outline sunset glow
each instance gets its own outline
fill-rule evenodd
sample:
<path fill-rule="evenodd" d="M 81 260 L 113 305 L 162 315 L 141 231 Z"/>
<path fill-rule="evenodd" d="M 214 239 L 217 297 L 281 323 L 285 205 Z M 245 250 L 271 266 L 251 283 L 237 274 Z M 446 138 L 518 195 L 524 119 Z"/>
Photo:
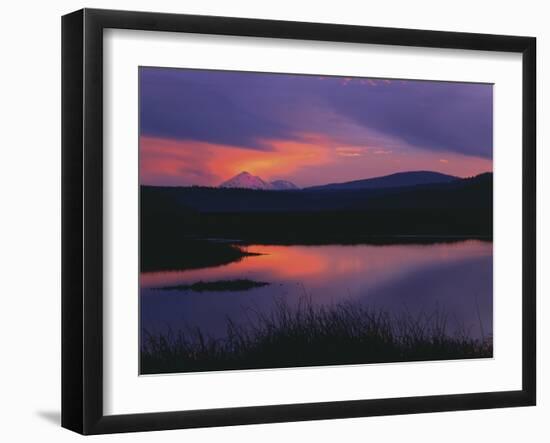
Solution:
<path fill-rule="evenodd" d="M 403 171 L 426 170 L 464 177 L 492 170 L 492 85 L 415 81 L 403 81 L 173 69 L 140 68 L 140 183 L 148 185 L 181 186 L 215 186 L 245 170 L 266 180 L 288 180 L 301 187 L 380 176 Z"/>

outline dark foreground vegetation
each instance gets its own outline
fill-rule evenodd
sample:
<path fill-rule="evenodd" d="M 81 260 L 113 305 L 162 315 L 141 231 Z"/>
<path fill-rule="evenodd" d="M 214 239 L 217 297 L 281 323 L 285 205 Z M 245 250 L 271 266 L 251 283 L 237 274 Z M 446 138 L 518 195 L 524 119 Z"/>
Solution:
<path fill-rule="evenodd" d="M 481 238 L 492 239 L 491 225 L 492 221 L 491 215 L 477 210 L 468 211 L 456 209 L 440 210 L 436 211 L 409 209 L 407 210 L 383 210 L 355 212 L 346 212 L 342 211 L 317 213 L 313 212 L 277 213 L 204 213 L 199 215 L 194 223 L 192 218 L 186 218 L 180 225 L 182 229 L 204 238 L 221 238 L 238 239 L 251 243 L 321 244 L 326 243 L 337 244 L 383 242 L 391 240 L 395 242 L 416 237 L 418 242 L 424 242 L 430 239 L 457 238 Z"/>
<path fill-rule="evenodd" d="M 475 340 L 469 337 L 466 331 L 448 334 L 446 316 L 437 311 L 429 315 L 414 316 L 407 313 L 397 316 L 350 303 L 316 307 L 304 298 L 295 308 L 279 300 L 270 315 L 256 313 L 247 326 L 238 325 L 227 318 L 227 333 L 225 339 L 215 339 L 204 335 L 199 328 L 187 328 L 176 333 L 154 334 L 144 331 L 140 365 L 142 374 L 223 370 L 291 367 L 412 361 L 487 358 L 492 357 L 492 343 L 490 339 Z"/>
<path fill-rule="evenodd" d="M 248 252 L 245 247 L 238 247 L 229 243 L 213 242 L 205 240 L 187 238 L 181 228 L 174 227 L 170 230 L 164 229 L 144 235 L 143 228 L 140 244 L 140 264 L 142 272 L 149 272 L 167 270 L 196 269 L 204 267 L 223 265 L 240 260 L 244 257 L 257 254 Z"/>

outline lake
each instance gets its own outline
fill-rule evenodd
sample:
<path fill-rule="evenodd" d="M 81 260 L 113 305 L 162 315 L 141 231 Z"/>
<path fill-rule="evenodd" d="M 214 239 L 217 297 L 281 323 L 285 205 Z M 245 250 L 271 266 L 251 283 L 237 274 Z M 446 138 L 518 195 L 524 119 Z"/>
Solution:
<path fill-rule="evenodd" d="M 223 338 L 226 331 L 226 318 L 230 318 L 236 323 L 246 325 L 260 313 L 269 313 L 279 299 L 293 306 L 306 296 L 314 305 L 327 305 L 344 302 L 359 303 L 397 315 L 408 313 L 416 316 L 429 315 L 437 311 L 447 316 L 447 329 L 450 334 L 459 330 L 473 338 L 484 338 L 492 334 L 493 304 L 492 242 L 476 240 L 465 240 L 454 242 L 425 244 L 359 245 L 247 245 L 248 252 L 257 253 L 226 265 L 190 270 L 141 273 L 141 327 L 151 333 L 177 331 L 187 326 L 200 328 L 202 332 L 214 338 Z M 211 290 L 199 292 L 191 289 L 163 290 L 158 288 L 240 279 L 269 283 L 265 286 L 236 291 Z"/>

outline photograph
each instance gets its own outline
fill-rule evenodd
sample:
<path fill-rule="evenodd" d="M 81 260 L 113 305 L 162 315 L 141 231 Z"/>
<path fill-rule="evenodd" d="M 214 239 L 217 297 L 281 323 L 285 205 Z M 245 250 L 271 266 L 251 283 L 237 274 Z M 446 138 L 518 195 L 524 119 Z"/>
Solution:
<path fill-rule="evenodd" d="M 493 358 L 493 84 L 444 81 L 354 77 L 139 66 L 139 243 L 140 289 L 139 294 L 140 374 L 147 374 L 394 363 Z"/>
<path fill-rule="evenodd" d="M 44 268 L 45 276 L 60 282 L 61 304 L 47 301 L 32 315 L 36 326 L 51 306 L 61 318 L 61 341 L 42 334 L 44 327 L 30 328 L 28 347 L 55 357 L 50 369 L 61 370 L 60 426 L 83 435 L 210 428 L 214 439 L 227 438 L 230 425 L 262 433 L 264 424 L 288 423 L 288 436 L 275 432 L 272 441 L 353 434 L 348 427 L 366 418 L 372 438 L 439 440 L 452 428 L 457 441 L 468 440 L 471 429 L 485 430 L 488 438 L 540 433 L 540 384 L 537 379 L 541 324 L 537 316 L 541 213 L 537 206 L 543 175 L 537 162 L 537 58 L 543 21 L 517 20 L 519 12 L 481 10 L 472 16 L 467 7 L 436 15 L 438 26 L 417 8 L 401 23 L 339 7 L 348 20 L 293 3 L 285 16 L 258 15 L 252 9 L 164 11 L 85 8 L 64 13 L 61 20 L 61 51 L 51 73 L 61 90 L 60 115 L 61 130 L 46 119 L 24 120 L 16 140 L 44 139 L 40 124 L 61 137 L 61 159 L 44 150 L 44 142 L 32 143 L 36 156 L 22 148 L 24 161 L 8 163 L 15 175 L 11 186 L 31 183 L 32 167 L 51 175 L 46 159 L 56 160 L 61 191 L 60 261 L 61 273 Z M 33 193 L 12 212 L 19 224 L 57 206 L 35 196 L 43 187 L 32 186 Z M 51 92 L 30 67 L 13 71 L 46 94 Z M 33 352 L 17 367 L 32 370 L 45 359 Z M 6 231 L 16 242 L 12 260 L 22 256 L 28 273 L 29 253 L 21 256 L 20 237 Z M 11 113 L 26 115 L 28 102 L 19 98 Z M 20 331 L 21 315 L 13 315 L 11 331 Z M 501 426 L 523 416 L 525 426 Z M 43 278 L 37 278 L 39 299 L 43 300 Z M 51 66 L 38 56 L 35 66 Z M 456 427 L 467 414 L 470 425 Z M 457 15 L 470 26 L 457 27 Z M 47 109 L 52 100 L 36 102 Z M 406 426 L 385 426 L 402 421 Z"/>

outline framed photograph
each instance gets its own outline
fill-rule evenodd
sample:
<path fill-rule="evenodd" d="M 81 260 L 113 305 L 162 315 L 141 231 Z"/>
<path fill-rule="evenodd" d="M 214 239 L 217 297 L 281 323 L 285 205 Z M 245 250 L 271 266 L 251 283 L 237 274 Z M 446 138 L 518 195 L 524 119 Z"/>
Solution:
<path fill-rule="evenodd" d="M 84 9 L 62 17 L 62 159 L 63 163 L 62 426 L 83 434 L 92 434 L 535 405 L 536 398 L 535 309 L 535 78 L 536 42 L 534 38 L 250 19 Z"/>

